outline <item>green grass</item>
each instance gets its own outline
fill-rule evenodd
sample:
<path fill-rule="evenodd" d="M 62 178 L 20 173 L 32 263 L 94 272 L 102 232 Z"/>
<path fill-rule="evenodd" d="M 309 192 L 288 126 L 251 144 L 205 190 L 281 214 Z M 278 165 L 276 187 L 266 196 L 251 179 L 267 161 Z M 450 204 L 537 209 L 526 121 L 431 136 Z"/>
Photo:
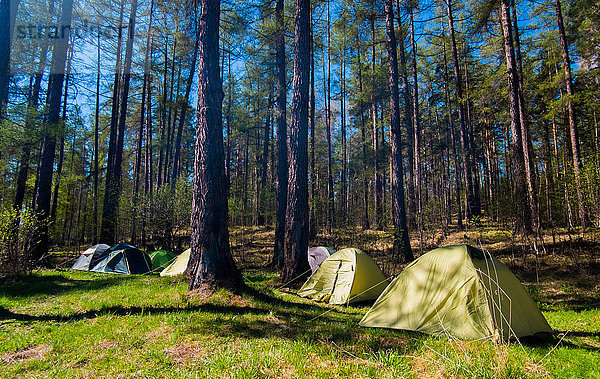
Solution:
<path fill-rule="evenodd" d="M 274 289 L 275 275 L 261 272 L 246 275 L 245 279 L 250 289 L 240 296 L 222 290 L 207 299 L 187 297 L 187 285 L 183 280 L 145 276 L 124 276 L 65 271 L 47 270 L 28 276 L 5 279 L 0 288 L 0 373 L 3 377 L 145 377 L 158 378 L 221 377 L 254 378 L 260 377 L 321 378 L 371 377 L 376 378 L 420 377 L 481 377 L 485 378 L 524 377 L 600 377 L 600 308 L 576 311 L 567 308 L 543 312 L 555 330 L 569 331 L 564 339 L 535 345 L 506 344 L 487 341 L 460 341 L 447 336 L 435 337 L 404 331 L 362 328 L 356 324 L 369 307 L 345 307 L 317 304 Z"/>

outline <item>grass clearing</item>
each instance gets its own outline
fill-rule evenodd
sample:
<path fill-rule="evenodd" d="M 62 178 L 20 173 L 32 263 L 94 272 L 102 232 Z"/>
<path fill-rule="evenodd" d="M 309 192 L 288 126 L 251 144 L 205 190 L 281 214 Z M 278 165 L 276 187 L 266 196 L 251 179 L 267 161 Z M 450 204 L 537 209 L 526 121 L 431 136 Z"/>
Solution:
<path fill-rule="evenodd" d="M 162 378 L 216 377 L 233 378 L 402 378 L 460 377 L 507 378 L 600 377 L 600 299 L 597 275 L 590 275 L 589 268 L 575 270 L 571 257 L 558 254 L 548 255 L 537 268 L 542 280 L 536 282 L 531 257 L 522 258 L 505 255 L 503 259 L 530 289 L 552 327 L 559 332 L 555 341 L 524 344 L 457 340 L 449 336 L 434 337 L 412 332 L 358 327 L 358 322 L 367 310 L 369 305 L 349 307 L 318 304 L 276 289 L 277 276 L 260 266 L 270 251 L 261 242 L 264 236 L 257 237 L 246 230 L 246 238 L 234 233 L 233 242 L 237 260 L 241 262 L 241 246 L 245 246 L 243 268 L 249 290 L 240 295 L 221 290 L 208 298 L 189 296 L 186 282 L 181 278 L 162 278 L 155 276 L 124 276 L 60 270 L 42 270 L 30 276 L 3 278 L 0 285 L 0 377 L 139 377 Z M 572 264 L 573 275 L 564 275 L 558 271 L 566 264 Z M 374 244 L 386 244 L 384 237 L 365 237 Z M 500 237 L 494 236 L 489 243 L 501 244 Z M 383 253 L 373 254 L 382 259 Z"/>

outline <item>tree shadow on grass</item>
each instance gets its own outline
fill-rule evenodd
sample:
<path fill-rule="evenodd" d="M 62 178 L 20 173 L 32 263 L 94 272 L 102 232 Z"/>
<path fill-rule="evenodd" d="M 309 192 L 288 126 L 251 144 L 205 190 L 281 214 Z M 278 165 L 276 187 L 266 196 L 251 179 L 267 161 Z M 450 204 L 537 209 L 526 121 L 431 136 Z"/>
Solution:
<path fill-rule="evenodd" d="M 0 323 L 13 321 L 21 323 L 48 322 L 66 323 L 92 319 L 103 316 L 125 316 L 156 315 L 174 313 L 190 314 L 197 313 L 208 316 L 208 320 L 204 317 L 198 322 L 177 325 L 187 334 L 213 335 L 219 337 L 235 337 L 245 339 L 253 339 L 272 338 L 291 341 L 316 341 L 328 344 L 334 344 L 339 347 L 345 346 L 347 351 L 357 348 L 361 351 L 381 351 L 393 348 L 412 351 L 427 337 L 417 332 L 364 328 L 357 325 L 362 315 L 351 310 L 347 312 L 341 307 L 322 307 L 318 305 L 289 301 L 272 297 L 250 287 L 244 294 L 244 298 L 251 301 L 246 305 L 236 305 L 207 303 L 198 305 L 184 304 L 180 307 L 176 306 L 156 307 L 136 307 L 116 306 L 104 307 L 66 315 L 47 314 L 37 315 L 23 314 L 0 308 Z"/>
<path fill-rule="evenodd" d="M 42 275 L 32 274 L 24 276 L 15 276 L 5 279 L 0 285 L 0 296 L 24 298 L 44 295 L 47 296 L 53 296 L 75 291 L 90 291 L 104 289 L 110 286 L 121 284 L 125 281 L 134 279 L 140 276 L 118 275 L 107 275 L 101 278 L 90 276 L 90 279 L 73 279 L 60 275 Z"/>

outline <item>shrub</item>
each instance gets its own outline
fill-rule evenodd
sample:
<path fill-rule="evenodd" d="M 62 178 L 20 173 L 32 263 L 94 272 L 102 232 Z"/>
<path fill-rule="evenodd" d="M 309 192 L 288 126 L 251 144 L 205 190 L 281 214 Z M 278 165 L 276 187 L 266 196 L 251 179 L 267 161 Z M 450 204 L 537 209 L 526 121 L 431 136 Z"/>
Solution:
<path fill-rule="evenodd" d="M 9 274 L 27 273 L 31 271 L 35 264 L 33 260 L 32 253 L 33 247 L 37 240 L 36 238 L 42 223 L 31 210 L 27 209 L 20 211 L 10 208 L 2 208 L 0 211 L 0 273 Z"/>

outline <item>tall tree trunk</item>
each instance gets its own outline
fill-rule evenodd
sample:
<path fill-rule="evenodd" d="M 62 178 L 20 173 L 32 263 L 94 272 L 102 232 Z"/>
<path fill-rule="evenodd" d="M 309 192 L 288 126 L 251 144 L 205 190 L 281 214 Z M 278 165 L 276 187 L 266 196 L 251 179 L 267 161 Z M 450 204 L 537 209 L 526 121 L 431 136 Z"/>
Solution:
<path fill-rule="evenodd" d="M 259 186 L 260 188 L 258 200 L 259 204 L 257 211 L 258 211 L 258 225 L 261 226 L 265 225 L 266 203 L 266 197 L 265 193 L 266 189 L 268 168 L 269 148 L 271 123 L 271 105 L 273 101 L 273 94 L 270 92 L 267 104 L 267 110 L 265 115 L 264 130 L 264 136 L 263 141 L 260 174 L 260 179 Z"/>
<path fill-rule="evenodd" d="M 310 35 L 311 31 L 310 0 L 296 0 L 295 12 L 294 73 L 293 80 L 292 117 L 290 127 L 289 158 L 289 177 L 286 216 L 284 265 L 282 271 L 281 278 L 283 282 L 302 280 L 309 271 L 307 258 L 309 225 L 308 224 L 308 127 L 310 64 Z"/>
<path fill-rule="evenodd" d="M 319 225 L 317 222 L 317 202 L 320 196 L 316 190 L 318 182 L 318 173 L 316 168 L 315 149 L 315 125 L 316 103 L 315 76 L 315 54 L 313 28 L 312 15 L 311 13 L 310 34 L 310 108 L 309 112 L 310 124 L 310 184 L 311 188 L 309 196 L 310 202 L 309 238 L 310 239 L 315 238 L 319 229 Z"/>
<path fill-rule="evenodd" d="M 537 238 L 539 237 L 541 225 L 538 208 L 538 200 L 535 190 L 534 155 L 528 125 L 525 106 L 524 85 L 521 50 L 520 47 L 520 40 L 516 10 L 516 5 L 513 3 L 514 21 L 514 37 L 516 55 L 517 71 L 518 96 L 519 106 L 519 113 L 521 132 L 525 174 L 525 178 L 527 185 L 529 211 L 531 215 L 533 227 L 536 239 L 534 241 L 537 249 Z"/>
<path fill-rule="evenodd" d="M 445 37 L 443 36 L 442 38 L 444 54 L 443 53 L 444 71 L 444 84 L 445 98 L 448 117 L 449 128 L 452 150 L 455 185 L 455 193 L 457 209 L 457 223 L 459 228 L 463 229 L 463 222 L 461 201 L 460 194 L 460 171 L 456 146 L 456 140 L 454 124 L 454 120 L 452 114 L 451 99 L 448 86 L 449 80 L 448 66 L 447 62 L 446 53 Z M 442 30 L 443 28 L 443 22 L 442 24 Z"/>
<path fill-rule="evenodd" d="M 571 61 L 569 53 L 569 47 L 565 31 L 560 0 L 554 0 L 554 3 L 560 40 L 565 76 L 566 88 L 568 97 L 567 101 L 569 121 L 569 133 L 571 145 L 576 192 L 578 201 L 578 208 L 579 224 L 585 227 L 589 225 L 589 220 L 586 209 L 582 189 L 580 169 L 581 169 L 581 163 L 579 154 L 578 135 L 573 98 L 575 93 L 573 83 L 571 68 Z"/>
<path fill-rule="evenodd" d="M 38 116 L 37 114 L 43 74 L 46 65 L 48 48 L 48 44 L 46 41 L 42 46 L 40 56 L 36 73 L 33 77 L 33 84 L 30 92 L 28 96 L 28 104 L 25 129 L 27 133 L 35 129 L 35 121 Z M 22 149 L 17 182 L 13 207 L 16 210 L 21 211 L 25 195 L 32 145 L 31 143 L 26 142 Z"/>
<path fill-rule="evenodd" d="M 191 250 L 190 263 L 187 270 L 190 277 L 189 289 L 210 290 L 217 287 L 239 288 L 243 286 L 243 280 L 230 252 L 228 221 L 227 187 L 225 174 L 222 126 L 222 103 L 223 99 L 222 82 L 219 73 L 219 32 L 220 0 L 201 0 L 201 11 L 199 27 L 199 53 L 197 122 L 193 187 L 193 198 L 191 218 Z"/>
<path fill-rule="evenodd" d="M 366 148 L 367 150 L 366 130 L 363 99 L 362 63 L 360 45 L 359 27 L 357 24 L 356 34 L 357 56 L 357 68 L 359 91 L 360 96 L 358 98 L 358 106 L 360 113 L 361 147 L 363 169 L 362 176 L 362 201 L 363 205 L 362 222 L 363 230 L 369 229 L 368 204 L 368 182 L 365 170 L 368 166 Z"/>
<path fill-rule="evenodd" d="M 121 87 L 121 56 L 122 34 L 122 21 L 124 10 L 124 1 L 122 0 L 120 5 L 119 28 L 116 56 L 115 73 L 113 86 L 112 103 L 108 157 L 107 162 L 104 199 L 101 224 L 100 239 L 106 243 L 113 244 L 115 241 L 116 221 L 118 200 L 115 199 L 118 195 L 116 187 L 116 174 L 115 169 L 117 156 L 119 133 L 119 126 L 118 122 L 120 109 L 119 102 Z"/>
<path fill-rule="evenodd" d="M 3 122 L 7 115 L 7 108 L 9 92 L 10 70 L 11 35 L 11 14 L 12 8 L 17 6 L 14 0 L 0 0 L 0 123 Z"/>
<path fill-rule="evenodd" d="M 328 234 L 331 234 L 334 221 L 334 201 L 332 155 L 332 134 L 331 95 L 331 46 L 330 23 L 330 17 L 329 0 L 327 0 L 327 68 L 326 89 L 325 93 L 326 97 L 326 128 L 327 150 L 327 212 L 326 229 Z"/>
<path fill-rule="evenodd" d="M 100 30 L 98 30 L 97 37 L 97 62 L 96 85 L 95 113 L 94 132 L 94 152 L 93 191 L 93 231 L 92 236 L 94 245 L 98 240 L 98 204 L 99 200 L 98 196 L 99 178 L 99 124 L 100 102 L 100 88 L 101 66 Z"/>
<path fill-rule="evenodd" d="M 527 191 L 527 187 L 525 175 L 525 167 L 520 119 L 517 70 L 514 49 L 512 34 L 512 27 L 510 17 L 510 9 L 506 0 L 502 0 L 500 6 L 500 12 L 502 33 L 504 37 L 504 48 L 507 68 L 508 90 L 511 121 L 510 125 L 514 168 L 514 199 L 517 212 L 517 219 L 516 230 L 520 232 L 532 232 L 531 215 L 525 198 Z"/>
<path fill-rule="evenodd" d="M 287 94 L 285 40 L 284 5 L 284 0 L 276 0 L 276 22 L 277 26 L 276 45 L 276 77 L 277 95 L 276 99 L 277 147 L 277 169 L 276 192 L 276 220 L 273 265 L 278 268 L 282 267 L 284 255 L 285 229 L 285 217 L 287 201 L 288 176 L 287 147 L 287 135 L 286 114 Z M 311 60 L 312 58 L 312 48 L 311 50 Z"/>
<path fill-rule="evenodd" d="M 373 162 L 374 166 L 374 192 L 374 221 L 373 228 L 380 231 L 383 227 L 383 224 L 382 186 L 379 162 L 379 135 L 377 123 L 377 104 L 375 96 L 375 89 L 376 85 L 375 80 L 376 58 L 375 39 L 375 13 L 373 9 L 373 13 L 371 16 L 371 37 L 372 41 L 371 56 L 371 83 L 372 87 L 371 108 L 371 113 L 373 132 L 373 137 L 372 141 L 374 154 Z"/>
<path fill-rule="evenodd" d="M 196 42 L 193 53 L 192 62 L 190 73 L 186 86 L 184 98 L 181 107 L 181 111 L 174 146 L 174 150 L 172 166 L 172 180 L 171 184 L 174 187 L 178 178 L 180 170 L 181 139 L 182 138 L 183 128 L 185 124 L 187 111 L 189 107 L 189 98 L 191 91 L 196 64 L 198 52 L 198 43 Z"/>
<path fill-rule="evenodd" d="M 141 167 L 142 149 L 143 146 L 145 123 L 147 94 L 149 73 L 150 69 L 149 59 L 150 53 L 150 45 L 152 41 L 152 26 L 154 7 L 154 0 L 151 0 L 150 13 L 146 37 L 144 63 L 144 71 L 142 87 L 142 97 L 140 107 L 140 122 L 139 122 L 134 170 L 133 209 L 131 236 L 132 245 L 137 243 L 137 227 L 139 216 L 143 214 L 138 208 Z M 191 73 L 195 72 L 192 68 Z"/>
<path fill-rule="evenodd" d="M 47 107 L 47 113 L 44 118 L 44 135 L 40 153 L 40 161 L 38 167 L 37 189 L 34 198 L 34 209 L 43 224 L 39 233 L 38 241 L 33 248 L 33 257 L 38 261 L 43 258 L 48 251 L 49 247 L 48 225 L 46 223 L 50 213 L 50 204 L 56 140 L 50 130 L 60 122 L 60 106 L 64 76 L 65 65 L 67 57 L 68 43 L 70 35 L 70 28 L 65 28 L 65 37 L 58 40 L 53 49 L 51 68 L 49 77 L 47 97 L 46 101 Z M 73 5 L 72 0 L 64 0 L 62 6 L 61 21 L 60 25 L 70 25 Z"/>
<path fill-rule="evenodd" d="M 340 194 L 341 204 L 340 208 L 342 212 L 339 218 L 342 226 L 346 226 L 349 214 L 348 203 L 348 186 L 347 182 L 348 172 L 347 162 L 348 158 L 347 135 L 346 126 L 346 108 L 345 79 L 346 81 L 345 72 L 346 68 L 345 61 L 345 22 L 343 25 L 344 30 L 343 35 L 342 52 L 342 56 L 340 60 L 340 104 L 341 118 L 340 122 L 341 126 L 342 161 L 341 180 L 341 196 Z"/>
<path fill-rule="evenodd" d="M 52 199 L 50 218 L 51 222 L 55 222 L 58 202 L 60 184 L 64 160 L 65 138 L 66 130 L 65 130 L 67 111 L 67 104 L 70 76 L 71 66 L 73 55 L 73 45 L 70 45 L 67 61 L 66 76 L 65 75 L 64 92 L 61 122 L 62 126 L 60 134 L 59 157 L 56 172 L 56 176 Z M 74 144 L 71 148 L 75 149 Z"/>
<path fill-rule="evenodd" d="M 390 126 L 392 133 L 391 145 L 392 155 L 392 218 L 394 226 L 394 254 L 404 262 L 408 262 L 414 259 L 411 248 L 407 229 L 405 205 L 404 200 L 404 191 L 402 161 L 399 100 L 398 81 L 398 68 L 396 42 L 394 27 L 393 8 L 392 0 L 385 0 L 386 29 L 389 70 L 390 110 Z"/>
<path fill-rule="evenodd" d="M 469 145 L 467 123 L 464 106 L 464 100 L 462 88 L 462 82 L 458 57 L 458 52 L 456 44 L 456 40 L 454 30 L 454 22 L 451 0 L 446 0 L 450 38 L 456 88 L 456 94 L 458 101 L 458 105 L 459 127 L 462 157 L 463 163 L 463 172 L 465 181 L 466 195 L 466 220 L 470 220 L 472 216 L 476 216 L 480 213 L 475 204 L 474 196 L 472 170 Z"/>
<path fill-rule="evenodd" d="M 404 120 L 407 133 L 407 159 L 408 161 L 406 174 L 407 178 L 406 188 L 407 192 L 408 218 L 407 222 L 409 227 L 414 227 L 416 220 L 416 211 L 414 182 L 414 167 L 416 167 L 414 161 L 414 140 L 413 142 L 414 132 L 412 98 L 408 78 L 406 52 L 404 41 L 404 35 L 401 20 L 399 0 L 397 1 L 398 15 L 397 20 L 400 31 L 400 36 L 398 43 L 400 63 L 399 68 L 400 79 L 402 83 L 402 93 L 404 104 Z"/>
<path fill-rule="evenodd" d="M 422 252 L 423 246 L 423 226 L 422 203 L 421 173 L 420 140 L 420 123 L 418 89 L 417 64 L 417 49 L 415 37 L 415 31 L 412 5 L 409 12 L 411 28 L 412 65 L 413 90 L 412 107 L 412 119 L 414 136 L 413 139 L 413 145 L 414 167 L 413 171 L 414 177 L 415 205 L 416 217 L 420 243 L 419 247 Z"/>

